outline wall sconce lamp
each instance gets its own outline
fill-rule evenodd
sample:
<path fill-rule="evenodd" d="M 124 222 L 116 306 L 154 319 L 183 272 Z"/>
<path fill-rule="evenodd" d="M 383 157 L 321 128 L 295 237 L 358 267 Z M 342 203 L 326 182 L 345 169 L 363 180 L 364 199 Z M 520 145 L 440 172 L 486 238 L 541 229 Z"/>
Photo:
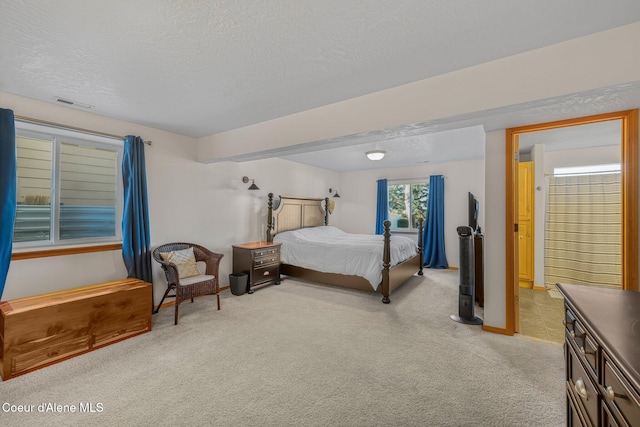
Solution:
<path fill-rule="evenodd" d="M 378 161 L 384 158 L 386 152 L 382 150 L 375 150 L 366 152 L 367 159 L 374 161 Z"/>
<path fill-rule="evenodd" d="M 251 184 L 248 188 L 248 190 L 259 190 L 259 187 L 255 184 L 255 180 L 253 179 L 251 179 Z M 250 179 L 246 176 L 243 176 L 242 181 L 244 184 L 248 183 Z"/>
<path fill-rule="evenodd" d="M 333 196 L 334 198 L 338 198 L 342 197 L 338 194 L 338 192 L 336 188 L 335 193 Z M 331 187 L 330 189 L 329 187 L 329 192 L 330 194 L 334 192 Z"/>

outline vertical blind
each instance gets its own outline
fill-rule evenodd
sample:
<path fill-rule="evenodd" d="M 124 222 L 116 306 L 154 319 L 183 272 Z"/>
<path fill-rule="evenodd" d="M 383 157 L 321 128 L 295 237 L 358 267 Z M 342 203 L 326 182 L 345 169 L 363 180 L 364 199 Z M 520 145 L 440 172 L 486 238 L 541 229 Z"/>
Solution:
<path fill-rule="evenodd" d="M 621 287 L 621 173 L 616 173 L 570 176 L 554 176 L 550 178 L 545 226 L 545 286 L 551 286 L 556 283 L 572 283 L 606 287 Z"/>

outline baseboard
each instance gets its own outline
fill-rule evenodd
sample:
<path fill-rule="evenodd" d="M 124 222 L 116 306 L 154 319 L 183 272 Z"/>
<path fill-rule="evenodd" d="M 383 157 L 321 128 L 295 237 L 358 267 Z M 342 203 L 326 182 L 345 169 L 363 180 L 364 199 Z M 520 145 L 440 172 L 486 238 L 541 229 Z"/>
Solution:
<path fill-rule="evenodd" d="M 540 291 L 545 291 L 547 290 L 546 287 L 542 286 L 538 286 L 534 285 L 533 288 L 533 290 Z"/>
<path fill-rule="evenodd" d="M 482 330 L 485 331 L 498 334 L 506 335 L 510 335 L 512 334 L 508 334 L 506 329 L 504 328 L 499 328 L 483 324 L 482 326 Z"/>
<path fill-rule="evenodd" d="M 533 287 L 533 283 L 532 281 L 524 280 L 520 280 L 519 283 L 519 287 L 521 288 L 528 289 L 532 289 Z"/>

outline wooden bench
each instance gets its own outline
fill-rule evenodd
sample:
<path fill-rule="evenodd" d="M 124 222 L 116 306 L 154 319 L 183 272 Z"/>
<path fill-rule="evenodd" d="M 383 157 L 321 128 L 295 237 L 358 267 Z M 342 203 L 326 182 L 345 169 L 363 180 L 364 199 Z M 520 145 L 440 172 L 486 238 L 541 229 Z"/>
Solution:
<path fill-rule="evenodd" d="M 4 380 L 32 371 L 143 333 L 151 331 L 152 299 L 152 284 L 136 279 L 125 279 L 111 282 L 0 302 L 0 374 Z"/>

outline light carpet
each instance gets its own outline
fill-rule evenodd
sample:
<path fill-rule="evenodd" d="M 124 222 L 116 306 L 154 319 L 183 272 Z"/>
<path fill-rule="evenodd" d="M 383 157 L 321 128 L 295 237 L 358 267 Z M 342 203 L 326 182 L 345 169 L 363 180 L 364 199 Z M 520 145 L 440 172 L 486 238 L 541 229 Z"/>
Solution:
<path fill-rule="evenodd" d="M 182 305 L 179 325 L 173 326 L 173 308 L 168 308 L 153 316 L 153 331 L 40 370 L 0 383 L 0 404 L 35 405 L 36 413 L 12 413 L 0 408 L 0 425 L 21 426 L 200 426 L 561 426 L 565 424 L 564 367 L 562 345 L 519 336 L 511 337 L 481 331 L 480 327 L 453 322 L 449 316 L 457 313 L 457 271 L 425 269 L 425 277 L 415 276 L 392 294 L 389 306 L 380 303 L 381 295 L 301 282 L 289 279 L 280 284 L 261 288 L 251 295 L 235 296 L 223 291 L 221 312 L 216 310 L 215 297 L 204 297 Z M 67 405 L 91 404 L 97 412 L 56 413 L 36 411 L 40 402 Z"/>

